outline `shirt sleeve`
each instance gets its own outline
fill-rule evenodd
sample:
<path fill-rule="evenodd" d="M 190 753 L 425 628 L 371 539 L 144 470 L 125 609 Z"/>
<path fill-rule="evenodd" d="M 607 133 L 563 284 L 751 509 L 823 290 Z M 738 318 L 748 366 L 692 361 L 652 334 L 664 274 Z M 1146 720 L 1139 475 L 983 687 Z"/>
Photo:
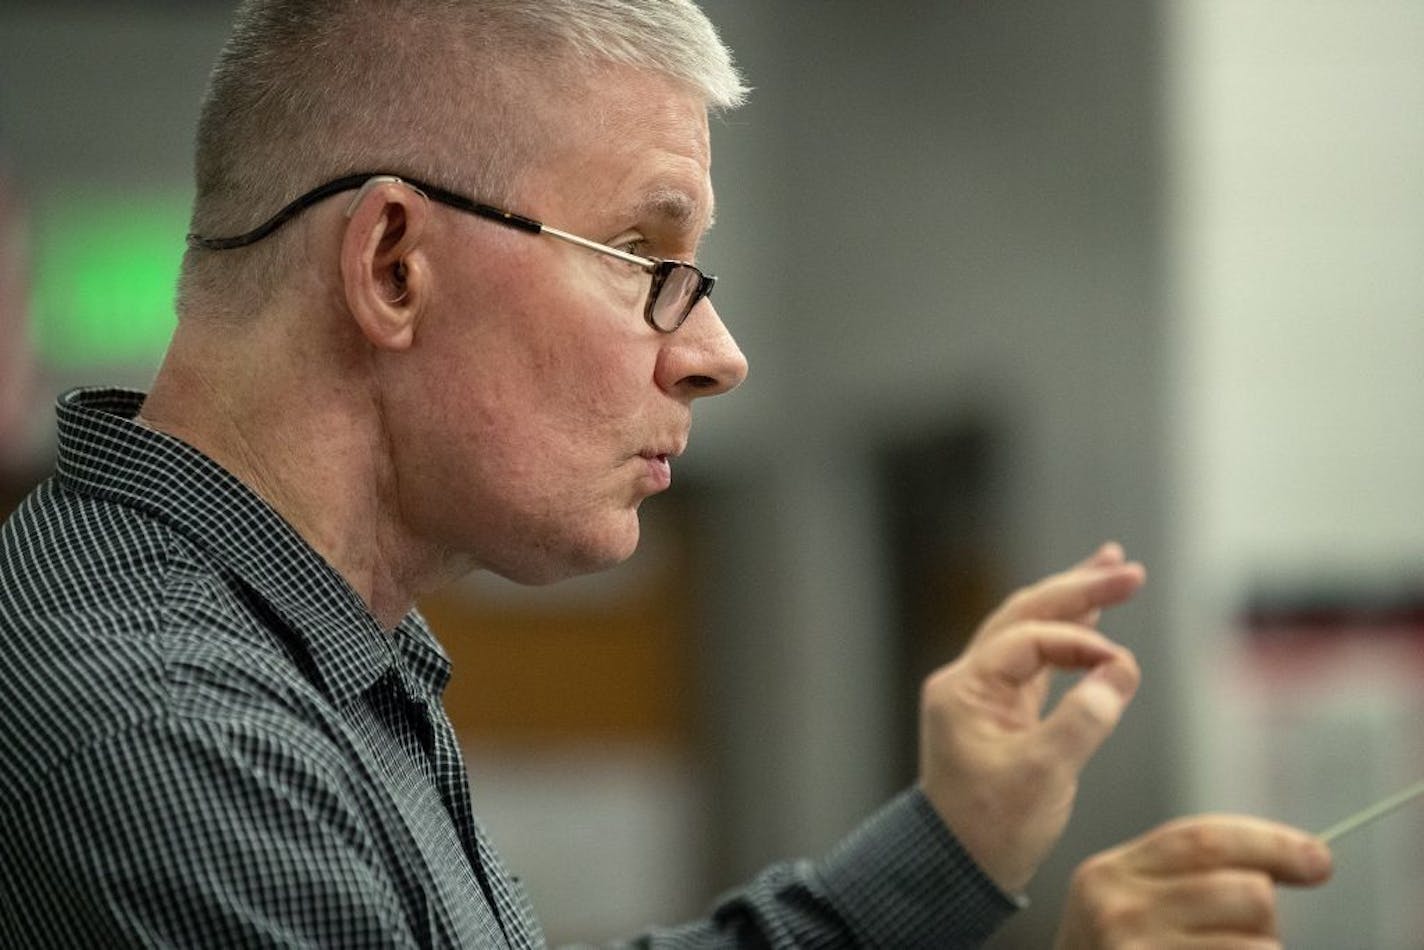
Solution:
<path fill-rule="evenodd" d="M 0 875 L 5 893 L 16 897 L 15 913 L 0 913 L 0 944 L 19 936 L 27 947 L 252 946 L 412 947 L 427 943 L 400 898 L 399 883 L 377 859 L 344 780 L 300 750 L 247 731 L 167 720 L 125 728 L 73 757 L 4 815 L 5 831 L 0 837 Z"/>
<path fill-rule="evenodd" d="M 630 944 L 650 950 L 757 947 L 762 948 L 936 948 L 940 950 L 978 947 L 1021 905 L 998 889 L 962 848 L 918 789 L 903 792 L 854 831 L 824 861 L 783 863 L 767 869 L 744 888 L 724 897 L 708 920 L 684 927 L 650 932 Z"/>

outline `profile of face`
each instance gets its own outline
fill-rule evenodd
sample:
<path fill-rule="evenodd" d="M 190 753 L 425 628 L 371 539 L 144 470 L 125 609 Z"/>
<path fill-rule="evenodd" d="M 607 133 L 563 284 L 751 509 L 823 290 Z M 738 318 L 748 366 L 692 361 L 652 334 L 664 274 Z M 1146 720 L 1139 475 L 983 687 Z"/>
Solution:
<path fill-rule="evenodd" d="M 419 320 L 411 347 L 390 364 L 385 406 L 400 469 L 399 496 L 409 529 L 434 546 L 463 555 L 470 564 L 525 583 L 541 583 L 610 566 L 629 556 L 637 545 L 639 503 L 670 485 L 673 460 L 687 447 L 694 400 L 729 391 L 745 378 L 747 363 L 709 300 L 703 299 L 674 333 L 660 333 L 642 318 L 650 280 L 646 271 L 612 256 L 433 205 L 428 241 L 431 304 Z M 580 90 L 561 89 L 536 103 L 558 135 L 519 177 L 509 208 L 555 227 L 635 254 L 692 261 L 713 213 L 707 116 L 701 98 L 661 75 L 612 66 Z"/>

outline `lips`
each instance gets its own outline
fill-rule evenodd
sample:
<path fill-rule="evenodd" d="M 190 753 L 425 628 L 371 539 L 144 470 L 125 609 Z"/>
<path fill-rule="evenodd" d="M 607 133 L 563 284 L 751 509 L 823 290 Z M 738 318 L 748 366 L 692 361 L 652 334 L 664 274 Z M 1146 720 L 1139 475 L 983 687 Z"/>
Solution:
<path fill-rule="evenodd" d="M 671 464 L 673 459 L 680 455 L 685 442 L 674 445 L 670 445 L 665 448 L 660 446 L 647 449 L 640 452 L 639 457 L 645 462 L 647 475 L 654 490 L 660 491 L 669 487 L 671 483 Z"/>
<path fill-rule="evenodd" d="M 688 438 L 684 435 L 680 437 L 669 438 L 652 443 L 637 453 L 643 458 L 651 460 L 656 459 L 661 459 L 665 461 L 670 461 L 679 457 L 685 450 Z"/>
<path fill-rule="evenodd" d="M 652 481 L 655 490 L 663 490 L 669 487 L 671 483 L 671 459 L 669 455 L 664 453 L 660 453 L 644 457 L 647 463 L 648 474 Z"/>
<path fill-rule="evenodd" d="M 659 459 L 670 462 L 678 457 L 682 452 L 674 449 L 648 449 L 638 453 L 642 458 L 649 459 Z"/>

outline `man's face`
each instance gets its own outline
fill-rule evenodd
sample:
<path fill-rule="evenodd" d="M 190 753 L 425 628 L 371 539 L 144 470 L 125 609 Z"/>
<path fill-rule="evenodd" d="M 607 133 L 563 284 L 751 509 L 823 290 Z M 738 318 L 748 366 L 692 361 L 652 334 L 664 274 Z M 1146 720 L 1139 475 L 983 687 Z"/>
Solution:
<path fill-rule="evenodd" d="M 515 580 L 538 583 L 609 566 L 631 555 L 639 536 L 637 506 L 669 485 L 672 460 L 686 448 L 694 399 L 727 391 L 744 379 L 747 363 L 707 299 L 671 334 L 658 333 L 642 317 L 650 276 L 632 264 L 545 236 L 527 234 L 451 210 L 436 209 L 431 244 L 434 298 L 398 384 L 400 410 L 393 416 L 404 514 L 421 539 Z M 713 212 L 706 112 L 701 100 L 659 76 L 618 67 L 600 74 L 584 91 L 555 90 L 537 105 L 557 134 L 517 184 L 509 209 L 575 234 L 646 256 L 692 260 Z"/>

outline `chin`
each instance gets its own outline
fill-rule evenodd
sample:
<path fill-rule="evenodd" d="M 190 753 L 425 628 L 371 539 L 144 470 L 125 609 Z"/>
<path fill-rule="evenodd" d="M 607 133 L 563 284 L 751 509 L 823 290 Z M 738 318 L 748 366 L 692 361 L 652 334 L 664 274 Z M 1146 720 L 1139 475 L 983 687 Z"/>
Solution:
<path fill-rule="evenodd" d="M 638 532 L 634 530 L 629 537 L 578 551 L 568 564 L 560 579 L 605 571 L 615 567 L 629 559 L 636 551 L 639 538 Z"/>
<path fill-rule="evenodd" d="M 517 583 L 532 586 L 543 586 L 571 578 L 607 570 L 617 566 L 627 560 L 636 550 L 639 539 L 637 516 L 632 519 L 632 529 L 595 537 L 579 537 L 560 550 L 545 549 L 535 552 L 507 570 L 496 572 Z"/>

